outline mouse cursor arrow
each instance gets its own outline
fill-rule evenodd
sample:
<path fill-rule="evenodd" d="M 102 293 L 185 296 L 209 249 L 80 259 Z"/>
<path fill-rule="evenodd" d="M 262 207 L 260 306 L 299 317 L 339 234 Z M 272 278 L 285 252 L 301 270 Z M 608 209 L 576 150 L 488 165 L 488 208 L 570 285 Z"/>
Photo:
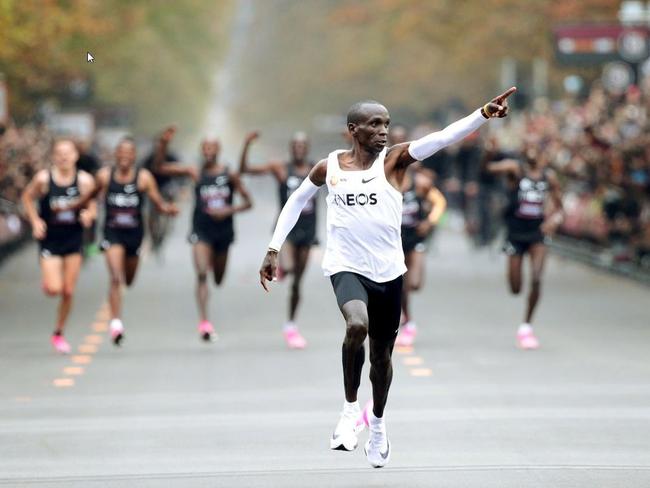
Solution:
<path fill-rule="evenodd" d="M 93 63 L 95 58 L 93 56 L 90 52 L 87 52 L 87 62 L 89 63 Z"/>

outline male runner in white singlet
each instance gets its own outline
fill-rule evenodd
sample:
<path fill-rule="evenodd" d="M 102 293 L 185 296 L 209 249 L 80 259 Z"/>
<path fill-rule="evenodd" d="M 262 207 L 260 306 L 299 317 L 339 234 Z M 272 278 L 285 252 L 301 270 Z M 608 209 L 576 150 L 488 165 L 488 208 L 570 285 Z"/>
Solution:
<path fill-rule="evenodd" d="M 417 140 L 386 147 L 390 118 L 386 107 L 375 101 L 358 102 L 351 107 L 347 116 L 347 127 L 353 142 L 352 149 L 335 151 L 315 165 L 309 175 L 287 201 L 280 215 L 260 271 L 261 285 L 268 291 L 266 282 L 275 278 L 278 253 L 287 236 L 297 221 L 303 207 L 322 185 L 327 184 L 327 241 L 323 264 L 324 274 L 330 277 L 339 306 L 346 323 L 346 333 L 342 349 L 345 397 L 343 410 L 330 442 L 331 449 L 351 451 L 357 447 L 358 419 L 365 418 L 371 432 L 365 450 L 369 463 L 375 467 L 383 467 L 390 458 L 390 447 L 384 420 L 384 410 L 392 377 L 391 357 L 400 321 L 402 277 L 406 270 L 401 239 L 402 195 L 400 191 L 406 170 L 411 163 L 427 158 L 439 150 L 462 139 L 477 130 L 488 118 L 507 116 L 507 97 L 517 90 L 513 87 L 468 116 L 439 131 Z M 357 399 L 365 353 L 364 346 L 365 336 L 369 336 L 373 408 L 362 416 Z"/>

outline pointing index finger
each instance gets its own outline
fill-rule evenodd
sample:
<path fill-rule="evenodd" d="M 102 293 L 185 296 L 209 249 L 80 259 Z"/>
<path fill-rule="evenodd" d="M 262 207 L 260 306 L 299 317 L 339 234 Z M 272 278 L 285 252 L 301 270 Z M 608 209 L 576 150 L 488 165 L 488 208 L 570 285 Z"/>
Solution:
<path fill-rule="evenodd" d="M 517 91 L 517 88 L 515 87 L 511 87 L 502 94 L 496 98 L 498 99 L 499 103 L 501 103 L 511 95 Z"/>

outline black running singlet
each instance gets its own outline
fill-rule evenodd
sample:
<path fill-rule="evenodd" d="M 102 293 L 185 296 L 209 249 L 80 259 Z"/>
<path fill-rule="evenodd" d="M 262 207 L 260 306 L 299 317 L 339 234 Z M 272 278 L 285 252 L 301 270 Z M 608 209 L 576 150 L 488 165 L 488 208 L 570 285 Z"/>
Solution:
<path fill-rule="evenodd" d="M 402 224 L 402 228 L 416 228 L 421 222 L 427 218 L 428 214 L 426 207 L 427 200 L 417 195 L 414 182 L 412 182 L 410 187 L 407 191 L 403 193 Z"/>
<path fill-rule="evenodd" d="M 40 200 L 39 216 L 45 221 L 47 228 L 45 238 L 40 241 L 41 255 L 45 257 L 53 255 L 63 256 L 81 252 L 83 231 L 79 218 L 79 211 L 70 209 L 71 205 L 77 202 L 80 196 L 80 190 L 78 184 L 78 171 L 75 175 L 74 181 L 69 186 L 60 186 L 56 184 L 50 170 L 49 177 L 49 190 Z"/>
<path fill-rule="evenodd" d="M 199 180 L 195 186 L 195 204 L 193 216 L 193 228 L 196 233 L 207 235 L 213 234 L 215 232 L 221 233 L 228 230 L 232 232 L 233 226 L 233 218 L 232 216 L 220 221 L 215 220 L 210 214 L 211 211 L 220 209 L 232 206 L 234 189 L 229 172 L 227 169 L 216 175 L 202 172 Z"/>
<path fill-rule="evenodd" d="M 505 215 L 505 220 L 508 231 L 509 238 L 524 240 L 538 238 L 541 234 L 541 226 L 544 220 L 544 207 L 549 189 L 549 184 L 545 171 L 540 179 L 534 179 L 524 172 L 524 176 L 519 180 L 516 187 L 511 189 L 508 194 L 509 203 L 506 208 Z"/>
<path fill-rule="evenodd" d="M 49 191 L 40 199 L 40 207 L 39 216 L 46 222 L 48 229 L 48 236 L 50 231 L 59 232 L 63 235 L 67 232 L 82 228 L 78 219 L 79 215 L 79 210 L 70 210 L 69 207 L 78 201 L 80 194 L 78 183 L 78 172 L 75 173 L 74 181 L 69 186 L 60 186 L 55 183 L 51 170 L 49 173 Z"/>
<path fill-rule="evenodd" d="M 143 225 L 142 212 L 143 196 L 138 187 L 139 168 L 136 168 L 133 180 L 124 184 L 117 182 L 115 178 L 115 168 L 111 173 L 110 181 L 106 195 L 105 202 L 106 213 L 105 224 L 105 228 L 109 229 L 122 230 L 141 229 Z"/>
<path fill-rule="evenodd" d="M 306 203 L 294 227 L 286 238 L 295 245 L 302 246 L 308 246 L 314 244 L 316 237 L 316 195 L 314 195 Z M 309 173 L 303 176 L 297 174 L 293 165 L 289 164 L 287 167 L 287 179 L 280 183 L 279 189 L 280 203 L 280 208 L 283 208 L 291 194 L 301 185 Z"/>

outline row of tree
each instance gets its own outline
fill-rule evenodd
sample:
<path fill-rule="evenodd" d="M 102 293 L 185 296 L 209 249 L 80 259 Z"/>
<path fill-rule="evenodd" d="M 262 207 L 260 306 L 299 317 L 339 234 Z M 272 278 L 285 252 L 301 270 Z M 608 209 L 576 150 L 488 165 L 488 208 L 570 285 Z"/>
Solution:
<path fill-rule="evenodd" d="M 39 104 L 47 99 L 64 99 L 72 81 L 79 80 L 91 84 L 94 105 L 123 105 L 133 109 L 139 130 L 149 131 L 166 121 L 177 120 L 195 128 L 200 122 L 206 99 L 212 92 L 213 73 L 223 44 L 232 2 L 207 0 L 176 0 L 172 2 L 153 2 L 144 0 L 1 0 L 0 5 L 0 70 L 9 85 L 12 116 L 19 120 L 27 120 L 33 117 Z M 85 62 L 88 50 L 95 56 L 95 63 Z"/>
<path fill-rule="evenodd" d="M 335 0 L 312 1 L 274 0 L 269 2 L 254 2 L 261 25 L 251 32 L 251 39 L 238 88 L 241 92 L 239 111 L 243 120 L 257 119 L 261 126 L 277 127 L 278 113 L 308 127 L 315 113 L 344 113 L 350 103 L 363 98 L 376 98 L 390 106 L 400 120 L 428 118 L 433 108 L 454 99 L 474 107 L 500 89 L 499 83 L 501 60 L 506 57 L 515 59 L 524 72 L 529 72 L 534 58 L 541 58 L 550 62 L 551 87 L 559 88 L 566 70 L 554 65 L 553 26 L 562 22 L 604 21 L 615 22 L 618 3 L 611 0 Z M 263 73 L 263 84 L 255 73 Z"/>

